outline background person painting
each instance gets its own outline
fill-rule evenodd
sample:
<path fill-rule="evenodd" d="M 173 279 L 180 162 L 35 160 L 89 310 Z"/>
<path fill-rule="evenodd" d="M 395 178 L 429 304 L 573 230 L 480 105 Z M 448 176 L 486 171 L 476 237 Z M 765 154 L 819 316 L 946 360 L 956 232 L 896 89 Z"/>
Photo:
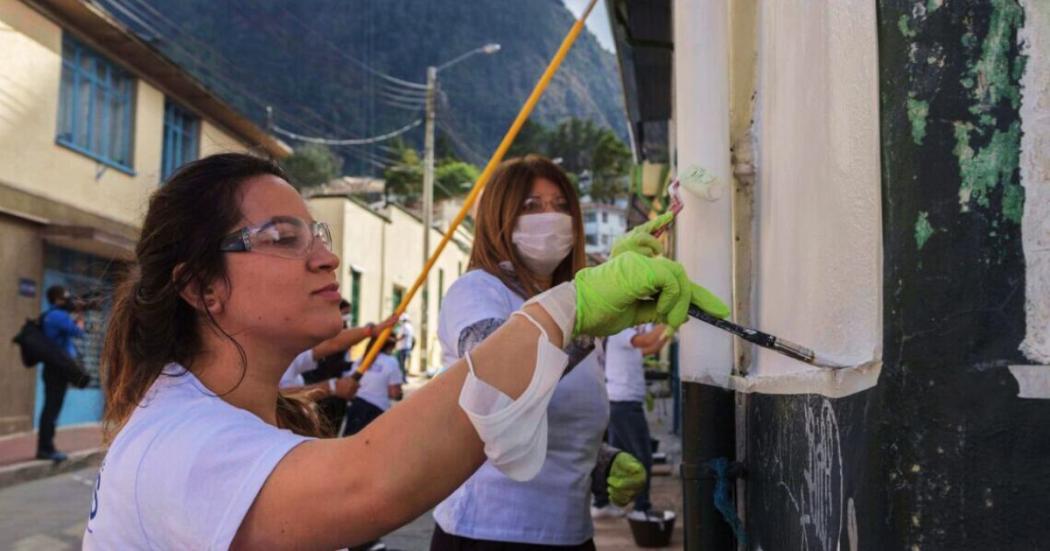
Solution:
<path fill-rule="evenodd" d="M 341 436 L 349 436 L 358 432 L 391 407 L 391 400 L 400 400 L 402 396 L 402 385 L 405 381 L 396 359 L 390 355 L 396 343 L 391 339 L 384 343 L 380 353 L 369 370 L 360 378 L 359 387 L 347 406 L 346 425 Z M 360 363 L 360 359 L 353 363 L 352 367 L 356 370 Z M 370 341 L 368 347 L 373 346 Z"/>
<path fill-rule="evenodd" d="M 415 344 L 414 333 L 410 318 L 407 314 L 402 314 L 400 318 L 400 322 L 397 328 L 397 339 L 396 350 L 398 363 L 403 375 L 407 377 L 407 372 L 410 366 L 409 364 L 412 350 Z"/>

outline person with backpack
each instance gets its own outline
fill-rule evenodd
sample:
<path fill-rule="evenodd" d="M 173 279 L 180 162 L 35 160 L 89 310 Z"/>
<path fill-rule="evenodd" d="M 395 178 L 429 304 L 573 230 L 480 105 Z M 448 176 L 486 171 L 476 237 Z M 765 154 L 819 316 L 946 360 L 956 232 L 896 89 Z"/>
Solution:
<path fill-rule="evenodd" d="M 43 365 L 44 403 L 40 413 L 36 459 L 47 459 L 57 463 L 67 459 L 67 455 L 57 450 L 54 444 L 55 426 L 63 404 L 66 391 L 70 381 L 67 372 L 59 366 L 45 363 Z M 72 340 L 84 334 L 84 322 L 82 317 L 73 313 L 73 302 L 67 289 L 58 285 L 50 287 L 46 293 L 51 308 L 45 311 L 41 317 L 41 324 L 45 335 L 71 358 L 77 358 L 77 352 Z"/>

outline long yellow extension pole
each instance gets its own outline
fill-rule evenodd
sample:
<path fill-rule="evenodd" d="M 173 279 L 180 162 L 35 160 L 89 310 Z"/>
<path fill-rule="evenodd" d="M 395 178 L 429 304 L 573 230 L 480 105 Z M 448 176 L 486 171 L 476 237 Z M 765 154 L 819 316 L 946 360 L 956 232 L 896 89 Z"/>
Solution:
<path fill-rule="evenodd" d="M 585 10 L 571 28 L 510 127 L 466 198 L 463 205 L 425 265 L 421 273 L 412 286 L 403 297 L 395 312 L 398 316 L 402 315 L 417 291 L 426 282 L 428 274 L 459 226 L 467 215 L 515 139 L 523 125 L 527 120 L 583 28 L 586 20 L 598 0 L 590 0 Z M 383 330 L 367 353 L 357 370 L 358 374 L 363 375 L 372 365 L 384 342 L 389 338 L 392 328 L 388 328 Z"/>

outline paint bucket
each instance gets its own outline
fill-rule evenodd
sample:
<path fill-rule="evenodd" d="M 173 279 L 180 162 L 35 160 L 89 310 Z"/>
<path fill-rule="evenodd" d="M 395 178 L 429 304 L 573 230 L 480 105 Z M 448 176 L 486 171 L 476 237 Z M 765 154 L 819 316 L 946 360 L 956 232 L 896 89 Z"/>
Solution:
<path fill-rule="evenodd" d="M 627 517 L 636 545 L 643 548 L 668 547 L 670 543 L 675 523 L 676 516 L 673 511 L 654 511 L 644 512 L 632 511 Z"/>

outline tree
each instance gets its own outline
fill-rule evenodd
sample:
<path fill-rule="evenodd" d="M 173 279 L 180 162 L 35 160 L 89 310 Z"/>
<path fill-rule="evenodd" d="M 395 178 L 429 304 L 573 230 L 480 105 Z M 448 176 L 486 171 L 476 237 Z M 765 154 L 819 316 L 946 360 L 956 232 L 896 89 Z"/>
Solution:
<path fill-rule="evenodd" d="M 599 143 L 603 132 L 610 132 L 600 127 L 592 121 L 575 118 L 571 118 L 563 121 L 551 132 L 548 149 L 548 155 L 552 158 L 560 158 L 562 167 L 567 171 L 579 174 L 585 170 L 592 170 L 593 152 L 595 145 Z"/>
<path fill-rule="evenodd" d="M 394 140 L 392 146 L 397 161 L 386 168 L 384 172 L 387 192 L 398 195 L 409 201 L 415 201 L 421 196 L 424 171 L 422 160 L 418 152 L 400 140 Z M 435 199 L 464 196 L 480 174 L 480 169 L 449 154 L 435 162 Z"/>
<path fill-rule="evenodd" d="M 631 150 L 610 131 L 604 128 L 592 153 L 592 184 L 590 195 L 595 201 L 612 201 L 628 192 L 628 175 L 631 169 L 632 161 Z"/>
<path fill-rule="evenodd" d="M 435 197 L 440 198 L 458 197 L 468 193 L 480 174 L 478 167 L 465 162 L 450 158 L 445 158 L 435 169 Z"/>
<path fill-rule="evenodd" d="M 421 194 L 423 175 L 423 167 L 419 154 L 412 148 L 405 144 L 402 140 L 398 139 L 391 143 L 396 161 L 385 169 L 383 175 L 386 182 L 386 194 L 392 193 L 407 198 L 417 199 Z"/>
<path fill-rule="evenodd" d="M 317 144 L 309 144 L 295 150 L 292 154 L 280 163 L 291 179 L 290 183 L 300 191 L 325 184 L 341 176 L 343 161 L 326 146 Z"/>
<path fill-rule="evenodd" d="M 508 151 L 505 158 L 521 157 L 530 154 L 548 155 L 548 149 L 551 136 L 549 130 L 544 126 L 538 123 L 533 122 L 531 118 L 526 120 Z"/>
<path fill-rule="evenodd" d="M 547 138 L 547 145 L 543 148 L 551 158 L 561 159 L 561 165 L 570 175 L 574 182 L 578 180 L 577 176 L 588 170 L 591 174 L 591 181 L 588 192 L 595 201 L 611 201 L 625 194 L 628 190 L 628 175 L 631 169 L 632 157 L 629 149 L 610 129 L 601 127 L 592 121 L 573 118 L 561 122 L 553 131 L 544 131 Z"/>

